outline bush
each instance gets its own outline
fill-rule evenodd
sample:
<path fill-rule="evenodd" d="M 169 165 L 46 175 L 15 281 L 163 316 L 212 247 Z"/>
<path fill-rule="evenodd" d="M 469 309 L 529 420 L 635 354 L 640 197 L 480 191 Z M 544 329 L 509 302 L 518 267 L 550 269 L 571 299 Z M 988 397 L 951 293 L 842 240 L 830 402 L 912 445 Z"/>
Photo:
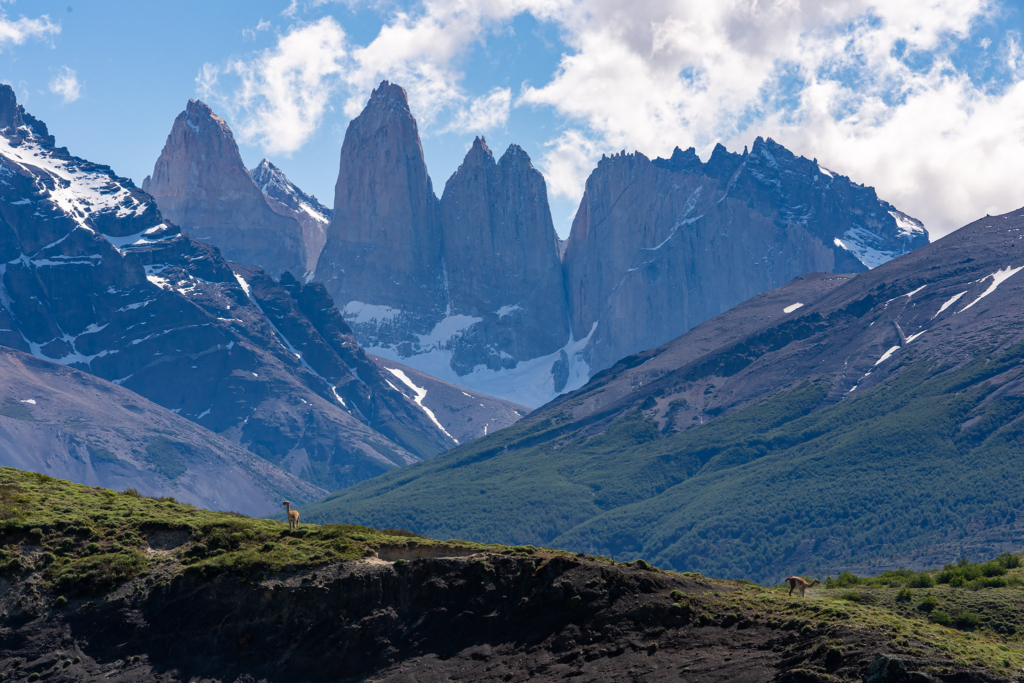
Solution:
<path fill-rule="evenodd" d="M 670 595 L 673 601 L 678 603 L 683 600 L 684 595 L 681 590 L 676 589 L 671 592 Z"/>
<path fill-rule="evenodd" d="M 994 560 L 982 564 L 980 567 L 983 576 L 990 578 L 1005 575 L 1008 570 L 1003 564 Z"/>
<path fill-rule="evenodd" d="M 896 594 L 896 601 L 910 603 L 913 599 L 913 592 L 908 588 L 903 588 Z"/>
<path fill-rule="evenodd" d="M 978 616 L 974 613 L 964 612 L 953 617 L 953 625 L 958 629 L 967 631 L 974 630 L 978 627 L 980 621 Z"/>
<path fill-rule="evenodd" d="M 933 610 L 929 616 L 929 621 L 939 625 L 949 627 L 952 625 L 953 621 L 951 617 L 946 611 L 940 610 Z"/>
<path fill-rule="evenodd" d="M 1020 556 L 1012 553 L 1004 553 L 997 557 L 995 561 L 999 562 L 1004 567 L 1007 569 L 1013 569 L 1021 567 L 1022 563 Z"/>
<path fill-rule="evenodd" d="M 935 581 L 931 575 L 927 573 L 919 573 L 909 578 L 907 585 L 911 588 L 930 588 L 935 585 Z"/>
<path fill-rule="evenodd" d="M 936 599 L 932 596 L 927 596 L 918 604 L 917 609 L 920 611 L 928 613 L 934 610 L 938 603 Z"/>
<path fill-rule="evenodd" d="M 132 488 L 128 488 L 122 493 L 125 495 L 133 498 L 140 499 L 143 497 L 140 494 L 136 489 Z"/>
<path fill-rule="evenodd" d="M 835 588 L 845 588 L 858 585 L 862 582 L 861 578 L 849 572 L 843 572 L 835 579 L 828 577 L 825 582 L 826 588 L 832 589 Z"/>

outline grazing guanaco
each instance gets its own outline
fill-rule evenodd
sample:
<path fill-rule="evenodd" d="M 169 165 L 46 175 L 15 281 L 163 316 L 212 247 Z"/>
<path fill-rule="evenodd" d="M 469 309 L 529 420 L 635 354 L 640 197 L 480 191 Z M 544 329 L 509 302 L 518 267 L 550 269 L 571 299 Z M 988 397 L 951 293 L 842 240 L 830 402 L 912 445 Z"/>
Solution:
<path fill-rule="evenodd" d="M 282 505 L 286 508 L 289 525 L 289 530 L 297 530 L 299 523 L 299 512 L 290 508 L 291 503 L 288 501 L 284 501 Z"/>
<path fill-rule="evenodd" d="M 794 589 L 799 590 L 800 596 L 803 597 L 806 589 L 811 588 L 820 583 L 820 581 L 816 579 L 812 582 L 809 583 L 801 577 L 797 576 L 790 576 L 784 580 L 790 584 L 789 596 L 793 594 Z"/>

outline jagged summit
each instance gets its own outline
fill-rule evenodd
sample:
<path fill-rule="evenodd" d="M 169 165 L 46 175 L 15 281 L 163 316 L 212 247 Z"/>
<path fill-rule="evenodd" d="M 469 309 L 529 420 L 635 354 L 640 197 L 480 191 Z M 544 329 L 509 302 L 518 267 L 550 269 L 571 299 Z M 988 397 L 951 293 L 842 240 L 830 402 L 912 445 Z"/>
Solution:
<path fill-rule="evenodd" d="M 367 108 L 395 108 L 411 116 L 407 94 L 404 88 L 396 84 L 393 84 L 386 80 L 382 80 L 380 84 L 371 93 Z"/>
<path fill-rule="evenodd" d="M 302 227 L 302 234 L 306 252 L 304 272 L 311 275 L 315 268 L 326 239 L 326 229 L 330 222 L 333 214 L 332 210 L 322 205 L 315 197 L 304 192 L 287 178 L 284 172 L 267 159 L 263 159 L 255 168 L 248 172 L 263 193 L 270 208 L 280 215 L 295 219 Z"/>
<path fill-rule="evenodd" d="M 302 228 L 295 218 L 280 215 L 272 209 L 246 169 L 229 126 L 205 102 L 190 99 L 185 108 L 176 118 L 152 175 L 143 182 L 143 189 L 153 195 L 162 213 L 188 233 L 219 248 L 229 260 L 262 267 L 274 274 L 289 271 L 304 273 L 307 269 L 307 250 Z"/>

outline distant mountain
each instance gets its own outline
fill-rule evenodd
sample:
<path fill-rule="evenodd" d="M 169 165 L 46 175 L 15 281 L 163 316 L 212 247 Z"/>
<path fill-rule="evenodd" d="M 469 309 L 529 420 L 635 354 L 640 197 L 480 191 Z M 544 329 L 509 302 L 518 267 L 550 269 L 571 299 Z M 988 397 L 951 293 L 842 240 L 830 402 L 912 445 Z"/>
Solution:
<path fill-rule="evenodd" d="M 301 284 L 287 273 L 276 281 L 260 268 L 228 264 L 217 249 L 182 233 L 162 217 L 152 198 L 106 168 L 75 157 L 55 145 L 44 125 L 23 111 L 8 85 L 0 90 L 0 344 L 90 373 L 131 390 L 243 446 L 315 486 L 334 489 L 441 452 L 456 444 L 421 406 L 390 385 L 391 376 L 368 359 L 321 284 Z M 248 179 L 261 201 L 263 193 Z"/>
<path fill-rule="evenodd" d="M 284 499 L 302 503 L 323 496 L 327 492 L 283 471 L 245 449 L 128 390 L 85 373 L 0 346 L 0 463 L 96 486 L 121 490 L 132 488 L 146 496 L 171 496 L 183 503 L 257 516 L 275 513 Z"/>
<path fill-rule="evenodd" d="M 593 373 L 611 366 L 619 359 L 659 345 L 761 292 L 783 285 L 799 275 L 816 272 L 861 272 L 929 243 L 924 226 L 879 199 L 872 188 L 861 186 L 785 149 L 774 141 L 757 138 L 749 153 L 732 154 L 719 144 L 706 164 L 701 163 L 693 148 L 675 151 L 670 159 L 649 160 L 640 153 L 604 157 L 590 176 L 566 246 L 564 259 L 574 338 L 590 340 L 583 353 Z"/>
<path fill-rule="evenodd" d="M 325 233 L 333 214 L 332 210 L 320 204 L 316 197 L 307 194 L 290 181 L 280 169 L 264 158 L 255 168 L 249 171 L 251 176 L 263 193 L 270 208 L 280 215 L 293 218 L 302 226 L 303 240 L 306 252 L 305 272 L 312 273 L 315 269 L 317 261 L 326 239 Z"/>
<path fill-rule="evenodd" d="M 312 519 L 401 526 L 427 534 L 547 545 L 626 558 L 642 556 L 668 568 L 773 582 L 785 573 L 877 572 L 898 566 L 924 567 L 1016 549 L 1024 542 L 1024 504 L 1016 485 L 1024 458 L 1024 295 L 1024 209 L 1004 216 L 987 217 L 929 245 L 861 274 L 812 274 L 757 296 L 660 347 L 627 358 L 513 426 L 433 460 L 340 492 L 303 512 Z"/>
<path fill-rule="evenodd" d="M 628 355 L 662 344 L 750 297 L 810 272 L 860 272 L 928 243 L 925 227 L 878 198 L 874 191 L 794 154 L 772 141 L 758 138 L 749 154 L 731 154 L 719 145 L 705 165 L 692 149 L 651 161 L 639 153 L 603 158 L 591 175 L 568 241 L 559 242 L 552 226 L 544 181 L 522 149 L 512 144 L 497 162 L 483 139 L 477 138 L 438 201 L 426 168 L 415 122 L 402 87 L 384 81 L 372 94 L 364 111 L 350 123 L 342 149 L 334 212 L 315 276 L 335 298 L 360 342 L 374 353 L 407 364 L 449 382 L 535 407 L 583 384 L 590 376 Z"/>
<path fill-rule="evenodd" d="M 142 189 L 154 197 L 162 214 L 192 237 L 218 247 L 227 259 L 261 267 L 276 276 L 285 271 L 301 274 L 308 270 L 309 252 L 316 247 L 306 242 L 308 229 L 292 216 L 278 212 L 270 204 L 245 167 L 229 126 L 203 102 L 191 99 L 176 119 L 152 174 L 144 180 Z M 314 231 L 307 238 L 317 239 Z"/>

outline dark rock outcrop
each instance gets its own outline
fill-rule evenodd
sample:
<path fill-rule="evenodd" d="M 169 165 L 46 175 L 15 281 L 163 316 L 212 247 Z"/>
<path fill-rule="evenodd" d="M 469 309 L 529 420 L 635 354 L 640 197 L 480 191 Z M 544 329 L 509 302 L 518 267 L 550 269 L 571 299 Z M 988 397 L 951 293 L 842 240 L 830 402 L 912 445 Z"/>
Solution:
<path fill-rule="evenodd" d="M 280 215 L 295 219 L 302 227 L 302 236 L 306 251 L 305 272 L 312 273 L 316 269 L 316 264 L 326 239 L 326 230 L 333 214 L 332 210 L 320 204 L 316 197 L 307 194 L 290 181 L 280 169 L 264 158 L 257 167 L 248 171 L 263 193 L 270 208 Z"/>
<path fill-rule="evenodd" d="M 309 249 L 303 240 L 305 230 L 294 217 L 281 215 L 273 210 L 245 167 L 232 134 L 226 123 L 201 101 L 189 100 L 186 108 L 176 119 L 152 175 L 143 181 L 143 189 L 155 198 L 162 214 L 195 238 L 218 247 L 227 259 L 261 267 L 276 276 L 285 271 L 300 273 L 306 272 Z"/>

